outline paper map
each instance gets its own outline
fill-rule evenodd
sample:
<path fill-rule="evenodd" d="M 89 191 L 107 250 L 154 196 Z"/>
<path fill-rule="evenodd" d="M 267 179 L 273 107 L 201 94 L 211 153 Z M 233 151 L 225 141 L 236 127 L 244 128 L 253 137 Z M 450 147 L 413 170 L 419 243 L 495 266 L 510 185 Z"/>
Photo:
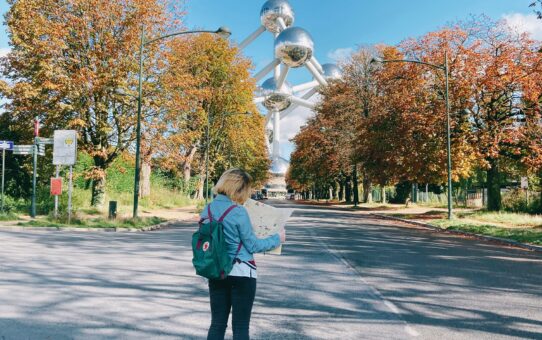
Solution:
<path fill-rule="evenodd" d="M 284 229 L 287 221 L 293 213 L 294 209 L 281 209 L 270 206 L 254 200 L 249 199 L 244 205 L 248 212 L 253 228 L 255 235 L 259 238 L 265 238 L 274 235 Z M 268 252 L 270 254 L 281 255 L 282 246 Z"/>

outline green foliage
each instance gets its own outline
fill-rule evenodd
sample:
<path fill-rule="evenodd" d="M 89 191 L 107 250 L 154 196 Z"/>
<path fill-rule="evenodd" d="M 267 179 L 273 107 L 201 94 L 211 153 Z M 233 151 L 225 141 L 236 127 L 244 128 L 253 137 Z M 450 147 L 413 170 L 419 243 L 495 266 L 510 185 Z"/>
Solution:
<path fill-rule="evenodd" d="M 102 218 L 84 219 L 78 218 L 76 217 L 72 219 L 71 224 L 68 224 L 67 217 L 64 215 L 57 219 L 50 217 L 45 219 L 35 220 L 27 222 L 22 222 L 17 225 L 27 227 L 46 227 L 61 228 L 65 227 L 88 228 L 118 228 L 123 229 L 130 228 L 140 229 L 149 226 L 155 225 L 167 221 L 158 217 L 139 218 L 135 220 L 131 219 L 126 219 L 110 220 Z"/>
<path fill-rule="evenodd" d="M 12 212 L 3 212 L 5 213 L 0 213 L 0 221 L 15 221 L 20 219 L 18 215 Z"/>
<path fill-rule="evenodd" d="M 542 229 L 526 228 L 521 228 L 513 229 L 496 227 L 491 225 L 478 225 L 459 223 L 448 227 L 445 229 L 451 230 L 455 230 L 496 237 L 508 239 L 524 243 L 528 243 L 542 245 Z"/>
<path fill-rule="evenodd" d="M 503 210 L 510 212 L 520 212 L 533 214 L 540 213 L 539 197 L 532 198 L 528 200 L 527 196 L 525 191 L 520 189 L 517 189 L 509 191 L 503 195 L 502 200 Z M 540 193 L 536 193 L 537 197 Z"/>

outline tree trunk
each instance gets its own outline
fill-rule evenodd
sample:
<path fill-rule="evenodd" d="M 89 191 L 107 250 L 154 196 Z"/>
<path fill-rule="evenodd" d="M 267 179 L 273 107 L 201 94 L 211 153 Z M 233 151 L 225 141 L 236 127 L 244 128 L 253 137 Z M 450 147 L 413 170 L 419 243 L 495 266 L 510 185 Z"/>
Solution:
<path fill-rule="evenodd" d="M 344 196 L 345 186 L 343 181 L 340 181 L 339 184 L 339 189 L 338 198 L 339 202 L 345 201 L 344 200 Z"/>
<path fill-rule="evenodd" d="M 502 207 L 501 195 L 500 188 L 500 171 L 498 163 L 498 160 L 492 158 L 489 162 L 491 167 L 487 172 L 488 201 L 488 211 L 500 211 Z"/>
<path fill-rule="evenodd" d="M 146 197 L 150 196 L 151 192 L 151 165 L 149 162 L 143 161 L 142 163 L 140 175 L 140 187 L 139 191 L 140 197 Z"/>
<path fill-rule="evenodd" d="M 353 175 L 352 173 L 353 181 L 353 197 L 354 203 L 355 205 L 359 204 L 359 189 L 357 171 L 357 165 L 354 165 L 353 168 Z"/>
<path fill-rule="evenodd" d="M 363 202 L 366 203 L 372 203 L 372 186 L 370 180 L 365 176 L 363 180 Z"/>
<path fill-rule="evenodd" d="M 202 176 L 201 175 L 198 182 L 197 191 L 196 189 L 195 199 L 200 200 L 204 199 L 204 177 Z"/>
<path fill-rule="evenodd" d="M 92 189 L 91 206 L 94 207 L 99 208 L 103 207 L 105 201 L 106 183 L 105 171 L 104 170 L 104 174 L 101 178 L 97 178 L 93 179 L 92 185 Z"/>
<path fill-rule="evenodd" d="M 382 186 L 381 190 L 382 194 L 382 204 L 386 204 L 386 193 L 385 186 Z"/>
<path fill-rule="evenodd" d="M 345 199 L 347 203 L 351 203 L 352 201 L 351 197 L 352 195 L 352 189 L 349 175 L 345 180 L 345 195 L 346 195 Z"/>
<path fill-rule="evenodd" d="M 197 149 L 196 147 L 192 147 L 186 156 L 186 160 L 182 163 L 183 175 L 184 181 L 187 186 L 189 182 L 191 177 L 191 165 L 194 157 L 196 153 Z"/>

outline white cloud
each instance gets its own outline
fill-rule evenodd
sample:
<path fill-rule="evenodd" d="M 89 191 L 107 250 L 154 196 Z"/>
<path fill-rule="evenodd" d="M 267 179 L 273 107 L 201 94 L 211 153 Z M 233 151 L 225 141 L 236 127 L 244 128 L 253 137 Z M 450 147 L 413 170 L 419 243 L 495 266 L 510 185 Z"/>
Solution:
<path fill-rule="evenodd" d="M 11 50 L 11 48 L 7 47 L 3 47 L 5 48 L 0 48 L 0 58 L 3 57 L 5 57 Z"/>
<path fill-rule="evenodd" d="M 355 50 L 355 49 L 351 47 L 346 47 L 348 48 L 339 48 L 328 52 L 327 56 L 331 59 L 337 62 L 339 62 L 347 60 Z"/>
<path fill-rule="evenodd" d="M 542 20 L 538 19 L 536 15 L 534 14 L 511 13 L 502 16 L 505 19 L 509 26 L 521 33 L 526 32 L 530 33 L 532 38 L 539 40 L 542 40 Z"/>

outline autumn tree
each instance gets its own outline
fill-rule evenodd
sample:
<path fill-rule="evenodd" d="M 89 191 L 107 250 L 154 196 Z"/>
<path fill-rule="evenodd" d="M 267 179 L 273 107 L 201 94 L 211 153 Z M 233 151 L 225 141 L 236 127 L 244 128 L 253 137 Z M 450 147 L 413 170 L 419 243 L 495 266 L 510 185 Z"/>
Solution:
<path fill-rule="evenodd" d="M 517 34 L 503 22 L 496 23 L 488 20 L 475 24 L 467 25 L 465 29 L 472 38 L 462 63 L 462 71 L 470 86 L 470 91 L 468 96 L 470 117 L 479 161 L 487 171 L 488 199 L 488 210 L 501 210 L 501 173 L 503 164 L 511 159 L 513 160 L 518 153 L 515 135 L 518 123 L 522 120 L 529 120 L 536 111 L 529 109 L 529 103 L 538 103 L 542 90 L 541 74 L 542 70 L 542 56 L 538 51 L 541 43 L 533 41 L 527 34 Z"/>
<path fill-rule="evenodd" d="M 266 179 L 269 163 L 264 136 L 264 121 L 253 102 L 255 83 L 249 72 L 252 67 L 250 61 L 242 56 L 237 48 L 230 45 L 228 41 L 209 34 L 202 34 L 197 36 L 177 38 L 170 42 L 169 47 L 164 59 L 168 67 L 160 79 L 161 85 L 168 97 L 164 102 L 169 131 L 165 135 L 162 152 L 175 158 L 177 165 L 181 167 L 186 182 L 194 172 L 200 175 L 199 195 L 203 187 L 206 145 L 206 125 L 210 124 L 210 142 L 209 153 L 211 176 L 216 178 L 226 168 L 232 166 L 241 167 L 252 174 L 258 183 Z M 243 115 L 249 111 L 250 115 Z"/>
<path fill-rule="evenodd" d="M 2 64 L 2 74 L 10 81 L 0 89 L 9 102 L 5 106 L 6 113 L 16 117 L 20 129 L 30 129 L 34 117 L 40 118 L 48 135 L 55 129 L 76 129 L 79 133 L 79 146 L 93 158 L 94 167 L 87 175 L 92 181 L 92 206 L 103 204 L 105 191 L 105 171 L 115 158 L 131 147 L 134 137 L 135 103 L 126 93 L 134 92 L 138 67 L 138 49 L 142 24 L 149 37 L 164 33 L 168 25 L 176 23 L 167 14 L 168 5 L 162 1 L 124 0 L 70 0 L 62 1 L 40 0 L 7 0 L 11 6 L 5 17 L 12 50 Z M 151 73 L 159 46 L 155 45 L 147 48 L 145 61 L 146 75 Z"/>

